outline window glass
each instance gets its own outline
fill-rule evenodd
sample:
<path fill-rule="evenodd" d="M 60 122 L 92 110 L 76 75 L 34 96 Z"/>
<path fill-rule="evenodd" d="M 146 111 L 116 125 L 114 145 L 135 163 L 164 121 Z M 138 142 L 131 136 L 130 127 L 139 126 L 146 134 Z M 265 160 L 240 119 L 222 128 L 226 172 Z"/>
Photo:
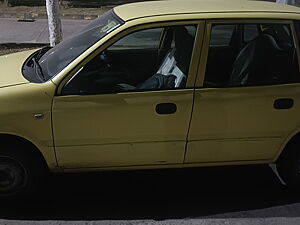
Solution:
<path fill-rule="evenodd" d="M 216 25 L 218 26 L 213 26 L 211 30 L 211 35 L 210 46 L 227 46 L 229 45 L 234 31 L 236 27 L 236 25 Z"/>
<path fill-rule="evenodd" d="M 46 80 L 50 79 L 58 73 L 85 51 L 109 33 L 124 23 L 114 14 L 115 13 L 111 10 L 101 16 L 89 24 L 80 32 L 76 34 L 72 37 L 62 42 L 50 49 L 40 58 L 36 59 L 39 63 L 42 71 Z"/>
<path fill-rule="evenodd" d="M 300 45 L 300 20 L 298 20 L 294 22 L 295 24 L 295 26 L 297 34 L 298 45 Z"/>
<path fill-rule="evenodd" d="M 259 33 L 258 26 L 257 24 L 247 24 L 245 25 L 244 26 L 244 42 L 249 42 L 256 38 L 257 37 Z"/>
<path fill-rule="evenodd" d="M 239 29 L 252 34 L 246 36 L 247 40 L 252 40 L 245 44 L 244 42 L 236 43 L 237 47 L 219 50 L 215 46 L 212 52 L 210 48 L 207 64 L 210 68 L 214 68 L 214 70 L 210 69 L 206 71 L 204 86 L 207 87 L 231 87 L 244 86 L 267 85 L 283 84 L 300 82 L 300 78 L 297 55 L 289 25 L 285 24 L 258 24 L 254 26 L 247 24 L 237 24 L 240 26 L 244 26 L 244 29 Z M 221 34 L 212 30 L 212 40 L 216 38 L 222 39 Z M 220 63 L 220 59 L 226 60 L 226 63 Z M 218 26 L 222 27 L 225 25 L 216 25 L 213 27 L 217 28 Z M 237 31 L 233 34 L 241 36 Z M 227 39 L 228 35 L 223 34 Z M 256 26 L 259 30 L 254 29 Z"/>
<path fill-rule="evenodd" d="M 166 90 L 180 88 L 185 88 L 189 69 L 196 31 L 196 26 L 173 26 L 153 29 L 141 30 L 128 35 L 117 42 L 87 63 L 79 73 L 64 86 L 62 93 L 63 95 L 78 94 L 84 95 L 93 94 L 101 94 L 140 91 Z M 159 44 L 162 36 L 167 37 L 162 40 L 163 44 Z M 166 35 L 161 34 L 166 31 Z M 164 47 L 160 49 L 160 45 Z"/>
<path fill-rule="evenodd" d="M 135 48 L 139 49 L 146 48 L 158 48 L 160 43 L 161 33 L 162 35 L 163 28 L 158 28 L 154 29 L 150 29 L 137 32 L 130 34 L 118 41 L 109 48 L 112 49 L 131 49 Z"/>

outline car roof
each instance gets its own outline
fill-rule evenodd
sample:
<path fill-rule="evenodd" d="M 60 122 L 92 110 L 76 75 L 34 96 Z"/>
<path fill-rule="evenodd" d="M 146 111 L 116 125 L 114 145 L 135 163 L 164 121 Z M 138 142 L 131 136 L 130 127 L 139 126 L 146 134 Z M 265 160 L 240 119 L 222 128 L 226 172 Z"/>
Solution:
<path fill-rule="evenodd" d="M 157 16 L 168 15 L 190 14 L 213 13 L 244 13 L 242 12 L 256 13 L 254 12 L 261 13 L 263 12 L 268 13 L 286 13 L 299 14 L 300 12 L 298 7 L 274 3 L 270 2 L 258 1 L 236 0 L 165 0 L 163 1 L 153 1 L 134 3 L 118 6 L 114 8 L 115 13 L 122 19 L 126 21 L 132 20 L 140 18 Z"/>

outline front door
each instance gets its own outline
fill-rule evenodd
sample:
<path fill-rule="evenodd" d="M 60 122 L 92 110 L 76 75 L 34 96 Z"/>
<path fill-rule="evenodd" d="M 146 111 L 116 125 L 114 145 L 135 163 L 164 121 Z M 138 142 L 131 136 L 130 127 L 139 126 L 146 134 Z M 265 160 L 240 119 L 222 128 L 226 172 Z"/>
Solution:
<path fill-rule="evenodd" d="M 197 63 L 197 59 L 192 54 L 197 28 L 197 24 L 188 26 L 171 26 L 135 31 L 124 37 L 85 64 L 75 77 L 71 78 L 62 89 L 61 93 L 54 97 L 53 110 L 53 129 L 56 152 L 59 165 L 65 168 L 96 168 L 132 166 L 162 165 L 183 163 L 187 136 L 192 109 L 193 100 L 195 75 L 194 71 L 188 67 Z M 182 48 L 186 49 L 183 62 L 174 53 L 180 54 Z"/>

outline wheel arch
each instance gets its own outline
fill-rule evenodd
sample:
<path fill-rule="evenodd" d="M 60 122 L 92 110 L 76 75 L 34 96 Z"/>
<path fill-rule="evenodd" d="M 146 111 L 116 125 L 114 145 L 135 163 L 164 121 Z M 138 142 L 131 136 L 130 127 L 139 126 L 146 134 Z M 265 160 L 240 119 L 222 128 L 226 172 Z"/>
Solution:
<path fill-rule="evenodd" d="M 19 135 L 10 134 L 0 133 L 0 143 L 5 146 L 8 145 L 20 145 L 25 147 L 21 149 L 25 150 L 23 151 L 31 151 L 31 153 L 36 154 L 43 162 L 47 166 L 49 170 L 56 170 L 53 168 L 57 168 L 57 163 L 56 158 L 53 151 L 53 154 L 47 154 L 46 151 L 42 151 L 38 146 L 31 141 L 24 137 L 18 136 Z"/>
<path fill-rule="evenodd" d="M 275 160 L 275 162 L 279 160 L 285 153 L 289 151 L 289 146 L 293 145 L 297 143 L 300 143 L 300 128 L 299 128 L 293 132 L 287 137 L 282 145 L 281 149 L 280 150 L 276 155 L 274 162 Z"/>

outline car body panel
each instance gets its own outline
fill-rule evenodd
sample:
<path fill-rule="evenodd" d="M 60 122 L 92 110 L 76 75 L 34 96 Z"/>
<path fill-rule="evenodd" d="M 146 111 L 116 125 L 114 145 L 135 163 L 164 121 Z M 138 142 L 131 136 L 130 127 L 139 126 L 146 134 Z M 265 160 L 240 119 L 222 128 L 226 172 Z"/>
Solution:
<path fill-rule="evenodd" d="M 56 87 L 51 81 L 43 84 L 34 84 L 25 79 L 22 74 L 21 69 L 24 62 L 35 50 L 23 51 L 25 52 L 11 54 L 0 57 L 1 68 L 0 71 L 1 76 L 0 83 L 0 102 L 1 106 L 0 115 L 0 134 L 6 134 L 20 137 L 30 141 L 33 144 L 40 150 L 46 161 L 50 169 L 57 170 L 57 164 L 54 150 L 52 133 L 51 110 L 52 100 Z M 33 116 L 36 114 L 43 114 L 43 120 L 38 120 Z"/>
<path fill-rule="evenodd" d="M 21 69 L 24 62 L 34 51 L 30 50 L 32 51 L 28 51 L 6 55 L 0 57 L 0 66 L 1 64 L 0 73 L 1 74 L 0 81 L 0 87 L 12 86 L 13 85 L 29 83 L 29 81 L 25 79 L 22 75 Z"/>
<path fill-rule="evenodd" d="M 53 116 L 54 138 L 59 165 L 65 168 L 84 167 L 118 166 L 123 165 L 136 165 L 178 163 L 183 163 L 184 158 L 186 141 L 193 101 L 194 90 L 192 89 L 161 91 L 139 92 L 88 96 L 60 96 L 60 92 L 66 82 L 70 79 L 92 58 L 110 45 L 115 41 L 126 35 L 135 31 L 149 28 L 179 25 L 200 25 L 196 36 L 195 49 L 199 49 L 192 54 L 191 68 L 189 72 L 187 83 L 187 87 L 193 87 L 196 79 L 197 71 L 197 67 L 200 57 L 203 37 L 204 21 L 177 21 L 175 22 L 169 22 L 150 24 L 142 24 L 138 26 L 135 22 L 127 29 L 119 31 L 114 37 L 112 37 L 98 49 L 93 45 L 94 52 L 85 59 L 77 66 L 78 70 L 72 71 L 60 84 L 57 94 L 59 96 L 54 97 Z M 160 103 L 175 103 L 177 106 L 177 112 L 173 115 L 158 115 L 155 111 L 155 106 Z M 73 124 L 73 127 L 69 130 L 68 125 L 77 120 L 79 124 Z M 91 127 L 91 118 L 95 118 Z M 92 112 L 90 108 L 94 109 Z"/>
<path fill-rule="evenodd" d="M 55 86 L 51 81 L 43 84 L 38 84 L 28 83 L 4 88 L 0 88 L 0 102 L 1 106 L 0 117 L 0 128 L 1 126 L 0 134 L 7 134 L 21 137 L 28 140 L 40 150 L 46 161 L 50 169 L 57 170 L 57 164 L 54 150 L 52 132 L 51 106 L 55 88 Z M 36 119 L 35 114 L 43 114 L 43 119 Z"/>
<path fill-rule="evenodd" d="M 273 163 L 273 161 L 269 160 L 247 160 L 245 161 L 236 161 L 212 162 L 194 163 L 174 164 L 170 164 L 148 165 L 128 166 L 124 166 L 92 167 L 87 167 L 81 168 L 83 167 L 73 168 L 63 168 L 63 172 L 67 173 L 88 172 L 92 172 L 115 171 L 120 171 L 141 170 L 148 170 L 157 169 L 155 170 L 163 169 L 188 168 L 205 167 L 224 166 L 245 165 L 253 165 L 266 164 Z"/>
<path fill-rule="evenodd" d="M 191 125 L 189 133 L 187 152 L 185 160 L 186 163 L 233 161 L 256 160 L 270 160 L 274 162 L 282 151 L 285 145 L 283 145 L 289 135 L 290 132 L 300 125 L 297 112 L 299 106 L 296 99 L 300 98 L 300 84 L 289 84 L 251 87 L 217 88 L 202 88 L 205 74 L 210 37 L 210 33 L 212 24 L 261 23 L 290 24 L 293 34 L 295 34 L 292 21 L 288 20 L 254 19 L 234 20 L 236 19 L 225 19 L 223 20 L 208 20 L 204 44 L 202 51 L 201 61 L 199 65 L 199 72 L 196 83 L 195 98 L 195 103 Z M 289 98 L 294 99 L 294 108 L 287 110 L 276 110 L 273 105 L 276 99 Z M 298 50 L 298 42 L 294 38 L 294 43 Z"/>
<path fill-rule="evenodd" d="M 282 143 L 291 130 L 300 125 L 300 119 L 298 119 L 298 104 L 297 99 L 300 97 L 299 84 L 254 87 L 232 88 L 208 89 L 197 89 L 195 95 L 195 104 L 193 112 L 193 116 L 189 133 L 186 162 L 195 162 L 249 160 L 273 159 L 280 149 Z M 290 98 L 294 99 L 294 105 L 293 109 L 283 110 L 274 109 L 274 101 L 280 98 Z"/>
<path fill-rule="evenodd" d="M 273 4 L 268 2 L 258 1 L 245 1 L 229 0 L 225 1 L 207 0 L 186 0 L 182 1 L 178 0 L 173 2 L 167 1 L 153 2 L 135 3 L 119 6 L 114 9 L 118 16 L 119 16 L 126 21 L 135 19 L 140 18 L 148 17 L 159 16 L 163 17 L 168 15 L 189 14 L 196 14 L 206 16 L 206 14 L 216 13 L 220 13 L 223 19 L 226 14 L 239 13 L 243 14 L 244 13 L 253 12 L 257 14 L 260 13 L 266 14 L 267 13 L 274 13 L 278 12 L 285 13 L 294 13 L 298 14 L 299 10 L 295 7 L 289 6 L 285 6 L 278 4 Z"/>
<path fill-rule="evenodd" d="M 174 90 L 158 92 L 127 93 L 103 95 L 81 96 L 59 96 L 54 98 L 53 113 L 53 126 L 56 149 L 59 164 L 64 167 L 94 167 L 109 166 L 155 164 L 174 163 L 183 163 L 186 140 L 192 108 L 193 96 L 193 89 L 189 90 Z M 157 104 L 170 102 L 177 104 L 177 109 L 176 113 L 168 115 L 158 115 L 155 110 Z"/>

